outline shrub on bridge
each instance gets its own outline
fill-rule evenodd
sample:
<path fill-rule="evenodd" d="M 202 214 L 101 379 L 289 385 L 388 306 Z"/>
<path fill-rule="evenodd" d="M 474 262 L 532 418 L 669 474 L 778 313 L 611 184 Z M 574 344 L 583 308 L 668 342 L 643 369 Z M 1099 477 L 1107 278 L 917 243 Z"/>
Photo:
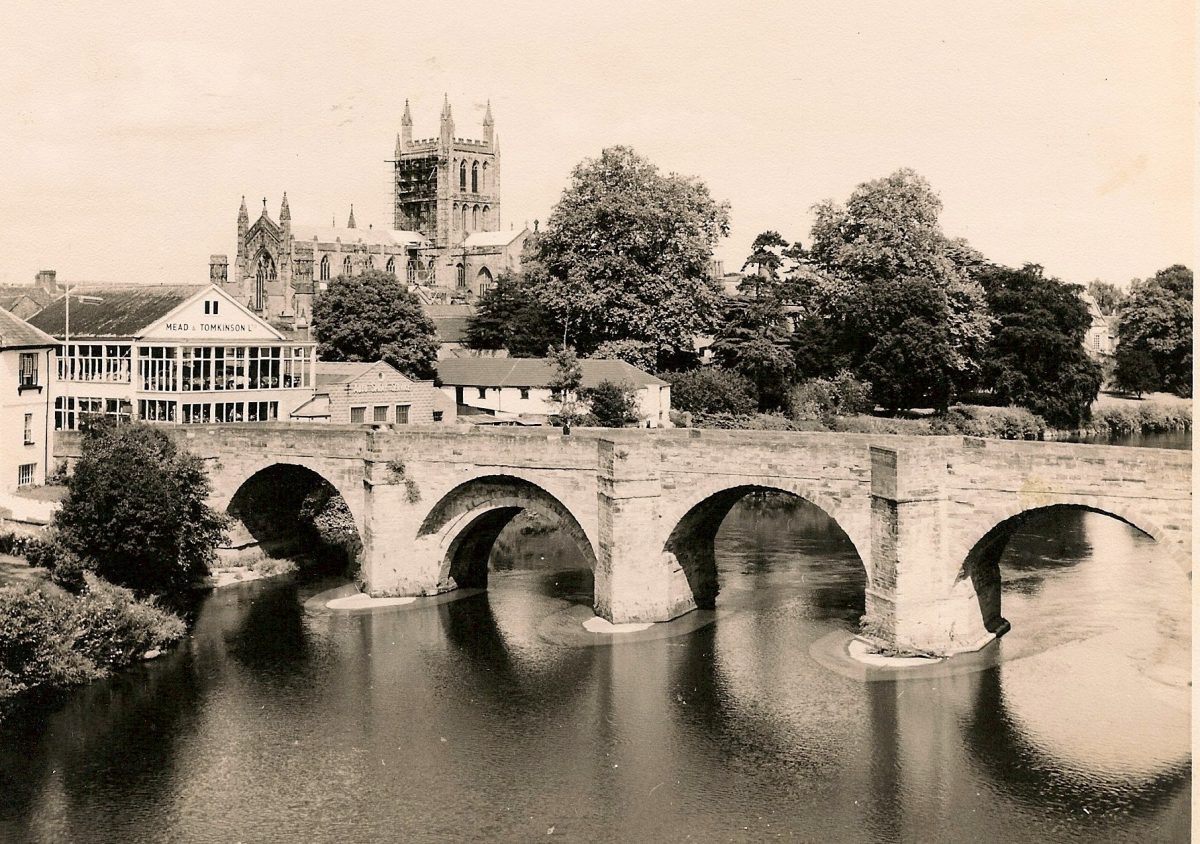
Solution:
<path fill-rule="evenodd" d="M 227 519 L 206 505 L 211 486 L 200 459 L 178 449 L 170 437 L 159 428 L 136 424 L 96 424 L 83 434 L 81 456 L 67 484 L 67 494 L 52 524 L 57 546 L 52 555 L 52 571 L 70 563 L 65 551 L 75 555 L 83 566 L 107 580 L 141 594 L 177 594 L 207 573 L 209 564 L 215 559 L 215 547 L 224 537 Z"/>

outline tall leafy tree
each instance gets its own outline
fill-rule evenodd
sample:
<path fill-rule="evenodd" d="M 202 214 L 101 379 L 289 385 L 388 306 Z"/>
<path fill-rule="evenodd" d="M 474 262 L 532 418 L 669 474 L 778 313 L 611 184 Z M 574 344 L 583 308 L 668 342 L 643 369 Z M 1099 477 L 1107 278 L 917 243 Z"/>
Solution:
<path fill-rule="evenodd" d="M 1027 265 L 1019 270 L 995 266 L 983 273 L 981 278 L 990 308 L 998 321 L 985 357 L 984 382 L 1002 403 L 1024 406 L 1057 427 L 1074 427 L 1087 419 L 1102 382 L 1101 367 L 1086 354 L 1084 341 L 1092 319 L 1078 289 L 1044 275 L 1041 266 Z"/>
<path fill-rule="evenodd" d="M 1153 389 L 1164 389 L 1189 397 L 1192 391 L 1192 360 L 1193 272 L 1185 266 L 1174 265 L 1160 271 L 1133 289 L 1120 311 L 1117 357 L 1119 363 L 1122 356 L 1128 358 L 1135 350 L 1150 355 L 1160 379 Z"/>
<path fill-rule="evenodd" d="M 714 201 L 705 185 L 697 179 L 660 172 L 656 166 L 627 147 L 617 146 L 604 149 L 598 158 L 585 160 L 574 169 L 570 182 L 539 235 L 531 240 L 526 276 L 530 288 L 550 312 L 570 343 L 585 355 L 605 341 L 632 340 L 650 344 L 660 358 L 691 351 L 694 335 L 712 332 L 721 314 L 721 287 L 708 271 L 713 247 L 729 230 L 728 204 Z"/>
<path fill-rule="evenodd" d="M 834 342 L 830 354 L 861 377 L 868 377 L 877 389 L 879 403 L 893 408 L 927 404 L 943 408 L 957 391 L 971 387 L 976 381 L 992 324 L 982 289 L 974 277 L 986 262 L 962 240 L 948 240 L 938 222 L 942 204 L 926 181 L 912 170 L 902 169 L 888 177 L 859 185 L 844 206 L 828 201 L 816 205 L 809 258 L 818 271 L 803 300 L 807 317 L 823 319 Z"/>
<path fill-rule="evenodd" d="M 579 402 L 582 379 L 582 368 L 577 355 L 572 348 L 566 347 L 561 349 L 547 348 L 547 357 L 555 371 L 548 384 L 559 406 L 558 415 L 564 427 L 564 432 L 569 432 L 570 426 L 582 415 Z"/>
<path fill-rule="evenodd" d="M 561 327 L 555 325 L 552 316 L 525 285 L 521 277 L 506 270 L 497 276 L 495 284 L 480 296 L 474 313 L 469 317 L 466 333 L 466 346 L 479 350 L 506 349 L 511 357 L 540 357 L 548 346 L 561 341 Z"/>
<path fill-rule="evenodd" d="M 178 594 L 206 572 L 215 557 L 215 547 L 224 535 L 227 519 L 206 505 L 211 485 L 200 459 L 179 449 L 162 430 L 142 423 L 116 425 L 101 419 L 89 423 L 83 435 L 81 456 L 67 483 L 67 494 L 53 520 L 53 533 L 58 543 L 104 579 L 143 594 Z"/>
<path fill-rule="evenodd" d="M 724 324 L 714 341 L 712 351 L 720 365 L 744 375 L 755 387 L 759 410 L 777 409 L 783 403 L 789 379 L 795 371 L 795 359 L 789 344 L 789 333 L 781 302 L 772 294 L 750 300 L 740 296 L 730 303 Z"/>
<path fill-rule="evenodd" d="M 340 275 L 329 283 L 328 289 L 316 296 L 312 311 L 313 331 L 318 343 L 318 355 L 325 361 L 367 361 L 386 360 L 411 377 L 421 379 L 433 377 L 437 356 L 438 343 L 433 322 L 424 312 L 417 297 L 406 289 L 392 274 L 376 270 L 369 270 L 359 275 Z"/>
<path fill-rule="evenodd" d="M 1095 300 L 1102 314 L 1110 316 L 1118 312 L 1126 297 L 1126 293 L 1114 284 L 1097 278 L 1090 282 L 1087 287 L 1088 291 Z"/>

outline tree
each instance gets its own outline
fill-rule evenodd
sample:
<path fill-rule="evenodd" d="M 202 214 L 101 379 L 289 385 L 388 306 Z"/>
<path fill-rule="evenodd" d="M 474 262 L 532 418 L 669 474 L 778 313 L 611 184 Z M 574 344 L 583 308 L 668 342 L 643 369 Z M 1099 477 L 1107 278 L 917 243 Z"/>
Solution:
<path fill-rule="evenodd" d="M 762 298 L 744 301 L 734 300 L 730 305 L 725 323 L 714 341 L 712 349 L 717 361 L 725 368 L 735 370 L 748 378 L 755 386 L 759 410 L 777 409 L 785 399 L 788 381 L 795 369 L 795 359 L 789 344 L 789 336 L 781 303 L 771 294 Z"/>
<path fill-rule="evenodd" d="M 610 340 L 600 344 L 588 357 L 596 359 L 614 359 L 624 361 L 645 371 L 653 373 L 658 370 L 655 350 L 649 343 L 633 340 Z"/>
<path fill-rule="evenodd" d="M 1112 316 L 1118 312 L 1126 297 L 1125 292 L 1112 283 L 1103 281 L 1098 278 L 1088 283 L 1087 289 L 1095 301 L 1101 313 L 1107 316 Z"/>
<path fill-rule="evenodd" d="M 100 419 L 88 426 L 83 433 L 81 458 L 67 481 L 67 494 L 53 520 L 53 534 L 59 544 L 106 580 L 144 594 L 178 594 L 206 572 L 215 555 L 215 548 L 224 535 L 228 519 L 206 505 L 211 486 L 200 459 L 179 449 L 161 429 L 139 423 L 117 425 Z"/>
<path fill-rule="evenodd" d="M 376 270 L 368 270 L 357 276 L 340 275 L 329 283 L 328 289 L 317 296 L 312 309 L 313 332 L 318 342 L 318 354 L 321 359 L 331 361 L 368 361 L 387 360 L 411 378 L 432 379 L 437 356 L 438 343 L 433 322 L 425 314 L 417 297 L 406 289 L 392 274 Z"/>
<path fill-rule="evenodd" d="M 590 412 L 595 425 L 601 427 L 620 428 L 639 423 L 637 392 L 635 388 L 628 384 L 604 380 L 595 387 L 585 391 L 584 396 L 590 407 Z"/>
<path fill-rule="evenodd" d="M 551 312 L 566 341 L 585 355 L 607 340 L 631 340 L 648 343 L 660 359 L 692 349 L 694 336 L 712 332 L 721 313 L 721 287 L 708 271 L 713 247 L 729 230 L 728 204 L 715 202 L 702 181 L 674 174 L 662 175 L 654 165 L 627 147 L 605 148 L 598 158 L 585 160 L 573 170 L 571 180 L 539 235 L 530 239 L 526 280 L 535 297 Z"/>
<path fill-rule="evenodd" d="M 963 240 L 950 240 L 942 233 L 938 220 L 942 204 L 925 180 L 912 170 L 902 169 L 888 177 L 859 185 L 844 206 L 828 201 L 816 205 L 809 257 L 818 271 L 803 298 L 806 319 L 824 319 L 833 342 L 829 355 L 875 385 L 881 405 L 894 407 L 896 402 L 943 406 L 957 392 L 971 387 L 977 379 L 992 323 L 981 288 L 974 278 L 987 262 Z M 903 360 L 942 370 L 913 371 Z M 904 333 L 918 332 L 925 340 L 905 339 Z"/>
<path fill-rule="evenodd" d="M 1133 290 L 1120 311 L 1118 350 L 1125 349 L 1126 361 L 1134 348 L 1143 351 L 1153 359 L 1159 378 L 1153 389 L 1165 389 L 1189 397 L 1192 391 L 1192 297 L 1193 275 L 1191 270 L 1181 265 L 1174 265 L 1160 271 Z"/>
<path fill-rule="evenodd" d="M 1114 379 L 1116 387 L 1123 392 L 1134 393 L 1138 399 L 1142 398 L 1143 393 L 1154 390 L 1161 383 L 1161 377 L 1154 357 L 1148 350 L 1132 345 L 1118 347 L 1115 356 L 1115 364 Z"/>
<path fill-rule="evenodd" d="M 1044 276 L 1040 266 L 1029 264 L 1019 270 L 1001 267 L 991 268 L 981 276 L 989 305 L 998 322 L 987 350 L 983 379 L 1001 403 L 1024 406 L 1056 427 L 1076 427 L 1090 416 L 1090 407 L 1102 384 L 1101 366 L 1088 356 L 1083 345 L 1092 319 L 1076 288 Z"/>
<path fill-rule="evenodd" d="M 757 404 L 753 384 L 738 374 L 713 365 L 689 371 L 660 373 L 660 377 L 671 385 L 671 403 L 675 410 L 694 413 L 744 415 L 754 412 Z"/>
<path fill-rule="evenodd" d="M 569 433 L 570 426 L 581 416 L 578 402 L 579 392 L 582 381 L 582 369 L 575 351 L 569 347 L 558 350 L 547 348 L 547 358 L 555 370 L 555 374 L 548 384 L 554 397 L 560 403 L 558 415 L 562 423 L 565 433 Z"/>
<path fill-rule="evenodd" d="M 529 291 L 522 278 L 505 270 L 497 276 L 495 284 L 480 296 L 475 311 L 468 319 L 465 344 L 468 348 L 480 350 L 506 349 L 511 357 L 540 357 L 548 345 L 561 341 L 561 327 L 554 326 L 553 317 Z"/>
<path fill-rule="evenodd" d="M 738 286 L 739 292 L 757 299 L 761 294 L 770 295 L 775 293 L 779 280 L 779 271 L 783 264 L 783 258 L 791 246 L 777 231 L 769 230 L 758 235 L 752 243 L 751 252 L 742 266 L 743 273 L 748 267 L 753 267 L 754 271 L 746 274 Z"/>

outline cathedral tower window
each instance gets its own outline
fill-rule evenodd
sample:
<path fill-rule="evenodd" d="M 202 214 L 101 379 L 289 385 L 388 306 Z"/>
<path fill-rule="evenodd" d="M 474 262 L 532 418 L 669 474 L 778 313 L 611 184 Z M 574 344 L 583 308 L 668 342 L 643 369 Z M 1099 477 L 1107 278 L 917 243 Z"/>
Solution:
<path fill-rule="evenodd" d="M 352 262 L 350 256 L 345 256 L 343 263 L 343 275 L 348 276 L 352 275 Z"/>
<path fill-rule="evenodd" d="M 467 182 L 467 172 L 466 163 L 465 160 L 460 163 L 459 174 L 459 183 L 460 189 L 465 191 Z"/>
<path fill-rule="evenodd" d="M 319 280 L 324 281 L 328 281 L 330 278 L 330 263 L 328 254 L 321 257 L 319 269 Z"/>
<path fill-rule="evenodd" d="M 479 162 L 473 162 L 471 170 L 471 190 L 474 194 L 479 192 Z"/>
<path fill-rule="evenodd" d="M 468 209 L 466 205 L 463 205 L 461 214 L 462 220 L 462 229 L 465 233 L 468 228 Z"/>
<path fill-rule="evenodd" d="M 475 231 L 479 230 L 479 223 L 480 207 L 477 205 L 472 208 L 472 230 Z"/>
<path fill-rule="evenodd" d="M 276 263 L 269 253 L 263 252 L 259 257 L 256 272 L 256 280 L 254 296 L 252 307 L 259 312 L 264 309 L 266 302 L 266 286 L 276 280 Z"/>
<path fill-rule="evenodd" d="M 464 265 L 460 263 L 456 266 L 457 276 L 457 285 L 458 289 L 466 289 L 466 277 Z"/>
<path fill-rule="evenodd" d="M 487 192 L 490 188 L 489 177 L 489 164 L 485 161 L 482 167 L 481 183 L 483 191 Z"/>

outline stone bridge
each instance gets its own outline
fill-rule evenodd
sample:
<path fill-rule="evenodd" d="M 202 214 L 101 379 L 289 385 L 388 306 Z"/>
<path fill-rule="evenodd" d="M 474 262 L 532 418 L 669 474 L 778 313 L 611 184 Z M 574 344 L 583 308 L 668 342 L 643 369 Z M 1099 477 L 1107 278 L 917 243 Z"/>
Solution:
<path fill-rule="evenodd" d="M 697 608 L 713 607 L 719 587 L 712 543 L 723 518 L 740 497 L 758 489 L 790 493 L 822 508 L 847 534 L 866 570 L 866 613 L 886 644 L 946 654 L 979 648 L 1001 628 L 998 560 L 1012 532 L 1032 513 L 1052 507 L 1080 508 L 1112 515 L 1159 541 L 1163 558 L 1191 570 L 1191 453 L 1156 449 L 942 437 L 696 430 L 589 430 L 563 436 L 555 429 L 460 430 L 429 427 L 380 428 L 249 424 L 171 428 L 184 446 L 207 461 L 213 484 L 213 505 L 225 510 L 247 480 L 281 466 L 302 467 L 336 486 L 352 512 L 363 542 L 362 567 L 366 586 L 373 595 L 429 595 L 463 586 L 485 586 L 488 553 L 501 530 L 517 512 L 528 509 L 558 522 L 575 540 L 593 569 L 595 612 L 613 622 L 664 622 Z M 77 455 L 78 439 L 68 435 L 55 447 L 62 458 Z"/>

